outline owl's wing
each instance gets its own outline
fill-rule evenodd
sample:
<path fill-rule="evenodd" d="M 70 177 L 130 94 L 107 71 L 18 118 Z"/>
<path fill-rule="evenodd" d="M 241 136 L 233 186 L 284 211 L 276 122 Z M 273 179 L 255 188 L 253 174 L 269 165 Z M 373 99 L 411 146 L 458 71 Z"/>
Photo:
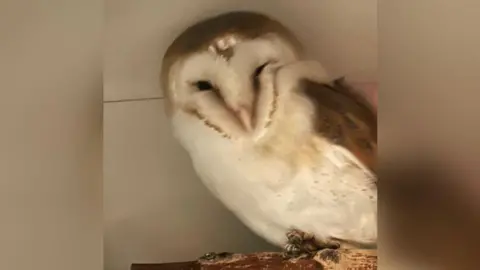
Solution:
<path fill-rule="evenodd" d="M 325 84 L 314 82 L 310 80 L 303 80 L 301 84 L 304 95 L 310 99 L 316 108 L 315 127 L 317 132 L 322 136 L 328 138 L 334 143 L 343 147 L 349 151 L 374 173 L 376 173 L 377 127 L 377 115 L 372 105 L 358 92 L 346 83 L 343 77 L 329 84 Z"/>

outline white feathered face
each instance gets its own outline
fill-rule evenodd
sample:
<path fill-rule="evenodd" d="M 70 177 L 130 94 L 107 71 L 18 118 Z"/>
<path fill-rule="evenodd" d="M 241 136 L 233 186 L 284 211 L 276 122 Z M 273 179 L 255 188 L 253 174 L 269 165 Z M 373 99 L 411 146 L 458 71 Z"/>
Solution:
<path fill-rule="evenodd" d="M 220 136 L 227 138 L 249 136 L 267 128 L 278 103 L 275 82 L 275 75 L 278 67 L 299 59 L 299 45 L 295 38 L 280 24 L 262 15 L 246 12 L 236 12 L 219 16 L 200 23 L 188 29 L 174 41 L 166 53 L 163 64 L 162 77 L 169 114 L 173 119 L 194 119 L 214 131 Z"/>

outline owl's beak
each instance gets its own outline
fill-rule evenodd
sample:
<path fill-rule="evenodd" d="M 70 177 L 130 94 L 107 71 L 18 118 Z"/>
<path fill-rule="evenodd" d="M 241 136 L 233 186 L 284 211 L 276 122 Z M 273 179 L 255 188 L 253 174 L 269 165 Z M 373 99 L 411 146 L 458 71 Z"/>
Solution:
<path fill-rule="evenodd" d="M 251 114 L 250 110 L 244 107 L 242 107 L 238 110 L 236 110 L 236 115 L 239 120 L 245 129 L 245 130 L 250 131 L 252 130 L 252 123 Z"/>

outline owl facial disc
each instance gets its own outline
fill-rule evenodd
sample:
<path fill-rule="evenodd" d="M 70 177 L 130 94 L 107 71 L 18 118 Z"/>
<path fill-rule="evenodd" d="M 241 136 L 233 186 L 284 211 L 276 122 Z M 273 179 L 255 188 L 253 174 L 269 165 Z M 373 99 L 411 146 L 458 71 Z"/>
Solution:
<path fill-rule="evenodd" d="M 163 59 L 161 77 L 168 116 L 173 118 L 183 116 L 192 118 L 226 138 L 252 137 L 268 124 L 272 109 L 276 105 L 278 96 L 275 92 L 273 67 L 297 61 L 301 58 L 301 45 L 288 29 L 276 21 L 264 15 L 251 12 L 232 12 L 208 19 L 191 26 L 178 36 L 168 48 Z"/>

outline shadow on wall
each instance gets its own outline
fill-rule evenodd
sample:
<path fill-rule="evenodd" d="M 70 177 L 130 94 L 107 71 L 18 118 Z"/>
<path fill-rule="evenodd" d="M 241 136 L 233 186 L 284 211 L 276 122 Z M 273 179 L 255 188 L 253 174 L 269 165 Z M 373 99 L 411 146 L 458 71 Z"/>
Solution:
<path fill-rule="evenodd" d="M 381 179 L 379 186 L 380 199 L 379 206 L 380 225 L 382 234 L 380 238 L 385 243 L 410 260 L 421 262 L 428 262 L 446 269 L 478 269 L 478 252 L 480 248 L 480 235 L 477 230 L 480 226 L 480 211 L 472 203 L 472 198 L 466 197 L 462 186 L 462 180 L 458 178 L 458 172 L 437 157 L 418 154 L 414 156 L 410 156 L 406 159 L 396 159 L 382 163 Z"/>

